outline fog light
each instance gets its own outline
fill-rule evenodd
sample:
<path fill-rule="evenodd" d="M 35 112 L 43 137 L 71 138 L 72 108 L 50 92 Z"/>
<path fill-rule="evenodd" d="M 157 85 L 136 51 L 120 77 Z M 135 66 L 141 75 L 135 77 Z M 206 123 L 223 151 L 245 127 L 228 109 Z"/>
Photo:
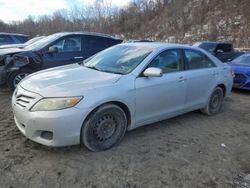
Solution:
<path fill-rule="evenodd" d="M 47 140 L 52 140 L 53 138 L 53 133 L 49 131 L 42 131 L 41 133 L 41 137 Z"/>

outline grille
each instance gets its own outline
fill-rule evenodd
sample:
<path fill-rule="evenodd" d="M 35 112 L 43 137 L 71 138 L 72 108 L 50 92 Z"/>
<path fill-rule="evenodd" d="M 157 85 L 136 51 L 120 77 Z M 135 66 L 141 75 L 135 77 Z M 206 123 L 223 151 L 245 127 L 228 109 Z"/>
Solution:
<path fill-rule="evenodd" d="M 22 108 L 26 108 L 35 98 L 30 96 L 24 95 L 20 94 L 22 95 L 16 95 L 16 105 L 17 105 Z"/>
<path fill-rule="evenodd" d="M 233 78 L 237 81 L 245 81 L 246 80 L 246 76 L 243 74 L 235 73 L 235 78 Z"/>

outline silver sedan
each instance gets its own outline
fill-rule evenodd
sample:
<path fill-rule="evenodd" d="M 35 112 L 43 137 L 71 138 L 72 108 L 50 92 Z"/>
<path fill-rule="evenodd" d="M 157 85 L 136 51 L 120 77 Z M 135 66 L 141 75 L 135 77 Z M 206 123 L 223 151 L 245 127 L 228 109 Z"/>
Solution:
<path fill-rule="evenodd" d="M 46 70 L 32 74 L 23 80 L 18 86 L 13 94 L 12 105 L 16 125 L 25 136 L 34 141 L 44 145 L 56 147 L 83 143 L 88 148 L 93 151 L 99 151 L 108 149 L 121 141 L 127 131 L 148 124 L 176 116 L 191 111 L 199 109 L 207 115 L 214 115 L 220 111 L 224 97 L 230 94 L 233 81 L 233 76 L 231 68 L 203 50 L 191 46 L 159 43 L 126 43 L 109 48 L 80 63 Z"/>

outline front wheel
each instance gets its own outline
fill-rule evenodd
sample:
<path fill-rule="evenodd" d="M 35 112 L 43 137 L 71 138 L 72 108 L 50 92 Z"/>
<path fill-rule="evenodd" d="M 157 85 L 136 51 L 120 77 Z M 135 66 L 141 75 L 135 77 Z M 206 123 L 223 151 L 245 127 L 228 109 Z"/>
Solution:
<path fill-rule="evenodd" d="M 81 133 L 81 143 L 84 143 L 85 146 L 92 151 L 99 151 L 106 150 L 112 147 L 116 144 L 120 142 L 124 136 L 127 129 L 127 118 L 125 113 L 120 107 L 113 104 L 108 104 L 100 107 L 93 113 L 90 116 L 83 125 Z"/>
<path fill-rule="evenodd" d="M 216 87 L 211 95 L 207 104 L 205 107 L 206 108 L 201 109 L 202 112 L 207 115 L 211 116 L 216 114 L 220 112 L 222 106 L 223 98 L 224 100 L 224 95 L 223 91 L 220 87 Z"/>
<path fill-rule="evenodd" d="M 9 78 L 9 82 L 8 83 L 11 90 L 14 91 L 16 87 L 22 79 L 23 79 L 27 76 L 33 72 L 29 69 L 25 68 L 22 69 L 17 70 L 19 71 L 15 71 L 12 73 L 11 74 Z"/>

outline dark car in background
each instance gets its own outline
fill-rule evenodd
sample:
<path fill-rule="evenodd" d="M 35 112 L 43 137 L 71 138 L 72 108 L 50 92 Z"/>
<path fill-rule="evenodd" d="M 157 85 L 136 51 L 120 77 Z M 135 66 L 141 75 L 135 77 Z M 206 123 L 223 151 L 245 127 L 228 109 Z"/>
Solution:
<path fill-rule="evenodd" d="M 194 46 L 201 48 L 209 52 L 215 56 L 223 62 L 227 62 L 231 61 L 241 55 L 245 53 L 244 52 L 240 52 L 235 50 L 233 46 L 233 44 L 225 42 L 213 42 L 207 41 L 205 42 L 198 42 L 193 45 Z"/>
<path fill-rule="evenodd" d="M 6 33 L 0 32 L 0 47 L 1 45 L 14 44 L 21 44 L 27 42 L 29 40 L 29 36 L 27 35 L 15 33 Z"/>
<path fill-rule="evenodd" d="M 234 83 L 233 87 L 236 88 L 247 90 L 250 90 L 250 53 L 246 53 L 241 56 L 240 56 L 232 61 L 233 62 L 227 63 L 232 67 L 232 71 L 233 69 L 235 75 L 234 79 Z"/>
<path fill-rule="evenodd" d="M 152 40 L 144 39 L 131 39 L 127 41 L 128 43 L 139 42 L 154 42 Z"/>
<path fill-rule="evenodd" d="M 98 33 L 86 32 L 62 32 L 60 33 L 56 33 L 46 37 L 22 49 L 16 48 L 6 49 L 0 50 L 0 85 L 5 86 L 9 86 L 13 91 L 18 83 L 27 75 L 37 71 L 45 69 L 74 63 L 82 61 L 99 52 L 111 46 L 118 44 L 123 41 L 110 35 Z"/>
<path fill-rule="evenodd" d="M 1 45 L 0 47 L 0 51 L 1 49 L 14 48 L 23 48 L 41 39 L 45 37 L 43 36 L 38 36 L 40 37 L 35 37 L 31 39 L 24 43 L 20 44 L 13 44 Z"/>

